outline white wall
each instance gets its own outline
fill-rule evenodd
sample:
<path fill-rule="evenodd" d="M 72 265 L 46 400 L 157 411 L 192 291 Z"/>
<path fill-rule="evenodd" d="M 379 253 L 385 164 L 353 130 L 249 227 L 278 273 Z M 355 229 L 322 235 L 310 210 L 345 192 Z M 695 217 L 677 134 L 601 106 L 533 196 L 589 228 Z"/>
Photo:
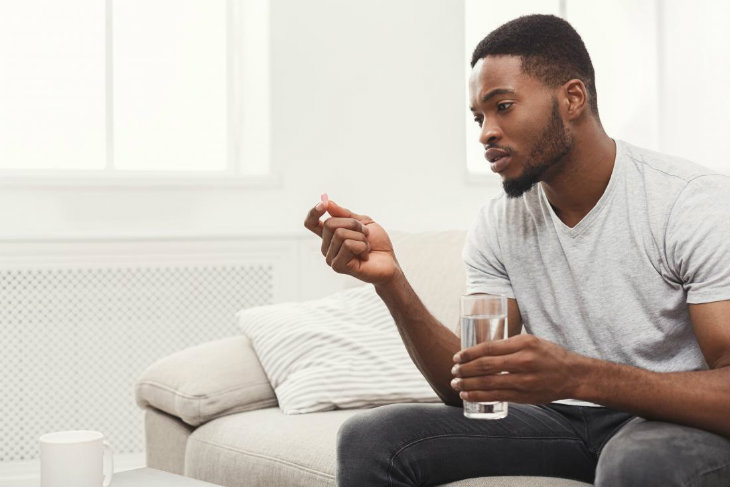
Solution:
<path fill-rule="evenodd" d="M 271 157 L 281 179 L 275 187 L 119 188 L 36 188 L 0 187 L 0 237 L 119 235 L 200 235 L 260 232 L 303 232 L 302 218 L 323 192 L 354 211 L 369 214 L 389 229 L 414 230 L 468 227 L 481 203 L 501 190 L 497 177 L 490 174 L 486 183 L 465 182 L 465 121 L 469 121 L 465 104 L 464 0 L 371 0 L 364 2 L 333 0 L 271 0 Z M 730 72 L 730 59 L 686 51 L 681 42 L 681 21 L 698 13 L 674 0 L 661 4 L 661 37 L 670 49 L 659 65 L 646 45 L 640 55 L 630 56 L 624 34 L 596 37 L 588 29 L 600 21 L 589 10 L 603 3 L 569 3 L 568 16 L 584 33 L 589 49 L 604 50 L 622 67 L 630 57 L 633 63 L 625 77 L 609 72 L 598 78 L 599 96 L 607 107 L 607 128 L 621 132 L 622 115 L 648 109 L 648 115 L 638 118 L 645 125 L 627 124 L 626 131 L 640 136 L 625 139 L 652 147 L 658 139 L 660 149 L 702 159 L 727 156 L 728 137 L 715 137 L 720 143 L 709 144 L 699 122 L 717 114 L 727 114 L 727 100 L 720 95 Z M 650 106 L 652 81 L 658 75 L 669 103 Z M 645 22 L 651 38 L 657 27 L 645 17 L 628 15 L 635 32 Z M 728 34 L 716 29 L 707 32 L 708 41 L 721 46 Z M 678 140 L 696 140 L 689 155 L 675 147 Z M 717 135 L 727 133 L 727 115 L 724 124 L 712 124 Z M 724 15 L 727 9 L 719 1 L 713 14 Z M 635 68 L 645 56 L 649 73 Z M 652 12 L 656 0 L 641 3 Z M 608 112 L 618 106 L 614 124 Z M 618 86 L 608 86 L 611 77 L 618 79 Z"/>
<path fill-rule="evenodd" d="M 726 0 L 703 0 L 699 2 L 685 2 L 678 0 L 658 0 L 660 8 L 660 26 L 661 40 L 665 47 L 661 68 L 662 82 L 660 86 L 666 103 L 660 107 L 660 140 L 663 150 L 696 160 L 730 175 L 730 98 L 726 95 L 730 82 L 730 3 Z"/>
<path fill-rule="evenodd" d="M 280 185 L 273 188 L 232 187 L 147 189 L 133 188 L 1 188 L 0 193 L 0 237 L 51 235 L 225 234 L 258 231 L 304 231 L 301 223 L 307 210 L 326 192 L 337 202 L 381 221 L 387 228 L 411 230 L 467 227 L 482 201 L 500 187 L 467 186 L 464 176 L 464 151 L 463 8 L 462 1 L 424 0 L 372 0 L 364 2 L 329 0 L 273 0 L 271 4 L 272 161 L 282 176 Z"/>

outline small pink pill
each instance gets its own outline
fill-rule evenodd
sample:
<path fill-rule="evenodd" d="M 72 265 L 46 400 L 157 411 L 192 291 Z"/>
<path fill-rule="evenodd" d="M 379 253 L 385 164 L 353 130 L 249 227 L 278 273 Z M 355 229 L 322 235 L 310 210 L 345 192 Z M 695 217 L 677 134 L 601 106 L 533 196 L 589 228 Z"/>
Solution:
<path fill-rule="evenodd" d="M 323 193 L 321 196 L 321 201 L 325 204 L 329 203 L 328 202 L 328 197 L 327 193 Z"/>

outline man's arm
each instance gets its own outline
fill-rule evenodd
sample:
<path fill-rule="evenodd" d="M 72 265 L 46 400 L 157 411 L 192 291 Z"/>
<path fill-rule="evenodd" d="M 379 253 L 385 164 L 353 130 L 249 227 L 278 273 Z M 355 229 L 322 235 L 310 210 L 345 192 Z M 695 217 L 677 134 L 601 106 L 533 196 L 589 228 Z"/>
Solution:
<path fill-rule="evenodd" d="M 457 393 L 450 385 L 452 378 L 451 369 L 454 355 L 461 347 L 459 337 L 433 317 L 420 300 L 402 272 L 398 272 L 391 281 L 375 285 L 376 291 L 391 312 L 404 343 L 413 361 L 434 390 L 445 404 L 462 407 L 462 402 Z M 519 333 L 521 322 L 516 300 L 508 299 L 508 319 L 510 335 Z"/>
<path fill-rule="evenodd" d="M 328 265 L 337 272 L 351 275 L 365 282 L 372 283 L 394 318 L 404 343 L 413 361 L 434 390 L 444 403 L 461 407 L 462 402 L 457 393 L 449 385 L 452 378 L 450 371 L 453 364 L 452 357 L 460 348 L 460 339 L 429 312 L 413 290 L 399 266 L 390 241 L 385 231 L 369 217 L 353 213 L 330 200 L 319 204 L 310 210 L 305 219 L 304 226 L 322 238 L 321 250 Z M 508 320 L 511 333 L 519 333 L 521 321 L 516 302 L 509 299 Z M 328 211 L 331 217 L 324 222 L 319 219 Z M 455 301 L 459 296 L 452 296 Z"/>
<path fill-rule="evenodd" d="M 324 201 L 309 211 L 303 225 L 322 239 L 321 250 L 327 264 L 336 272 L 351 275 L 365 282 L 372 283 L 394 318 L 410 356 L 436 393 L 447 404 L 460 405 L 461 401 L 455 391 L 449 387 L 450 375 L 453 354 L 459 350 L 460 344 L 458 337 L 428 312 L 404 276 L 395 256 L 389 237 L 383 229 L 369 217 L 354 213 L 330 200 Z M 319 219 L 328 211 L 331 217 L 323 221 Z"/>
<path fill-rule="evenodd" d="M 375 285 L 376 291 L 388 308 L 396 323 L 399 332 L 412 360 L 442 401 L 446 404 L 454 406 L 461 406 L 462 402 L 457 393 L 449 385 L 452 378 L 450 371 L 453 356 L 460 348 L 460 339 L 450 330 L 436 319 L 425 307 L 408 282 L 403 273 L 399 271 L 390 282 Z"/>
<path fill-rule="evenodd" d="M 704 371 L 665 373 L 652 372 L 635 367 L 607 362 L 572 353 L 550 342 L 526 335 L 511 338 L 502 342 L 491 342 L 473 347 L 454 356 L 458 364 L 454 371 L 456 377 L 451 386 L 461 391 L 461 398 L 473 401 L 508 401 L 538 404 L 559 399 L 572 398 L 589 401 L 629 412 L 648 419 L 679 423 L 730 436 L 730 320 L 730 300 L 713 303 L 690 305 L 690 316 L 698 343 L 711 370 Z M 510 371 L 508 375 L 487 375 L 503 370 Z"/>
<path fill-rule="evenodd" d="M 690 315 L 697 340 L 710 369 L 706 371 L 667 373 L 655 373 L 632 367 L 583 358 L 583 376 L 577 389 L 577 397 L 583 399 L 619 409 L 626 410 L 648 419 L 666 421 L 684 424 L 730 436 L 730 300 L 711 303 L 690 305 Z"/>

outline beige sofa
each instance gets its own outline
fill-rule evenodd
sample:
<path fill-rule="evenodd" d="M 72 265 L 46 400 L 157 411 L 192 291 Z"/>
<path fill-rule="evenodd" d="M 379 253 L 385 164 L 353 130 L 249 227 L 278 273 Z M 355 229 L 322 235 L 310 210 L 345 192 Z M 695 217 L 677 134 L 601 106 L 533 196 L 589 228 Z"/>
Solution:
<path fill-rule="evenodd" d="M 234 336 L 187 349 L 153 363 L 138 381 L 135 392 L 138 405 L 145 409 L 146 453 L 148 466 L 226 486 L 334 486 L 336 436 L 339 426 L 359 410 L 339 410 L 299 415 L 285 415 L 278 409 L 276 398 L 249 340 L 243 336 Z M 465 279 L 461 256 L 465 231 L 450 231 L 415 234 L 392 234 L 397 256 L 412 285 L 431 312 L 447 326 L 456 326 L 458 317 L 458 296 L 464 292 Z M 576 481 L 538 477 L 491 477 L 462 480 L 447 485 L 476 486 L 587 486 Z"/>

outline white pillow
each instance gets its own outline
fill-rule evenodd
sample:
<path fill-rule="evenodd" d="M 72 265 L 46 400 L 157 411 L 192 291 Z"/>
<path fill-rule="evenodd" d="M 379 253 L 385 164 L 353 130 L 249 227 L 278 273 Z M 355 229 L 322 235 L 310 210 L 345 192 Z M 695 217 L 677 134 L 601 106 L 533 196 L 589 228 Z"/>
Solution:
<path fill-rule="evenodd" d="M 305 302 L 284 303 L 241 310 L 237 315 L 242 330 L 250 339 L 277 397 L 281 409 L 287 414 L 298 414 L 336 409 L 362 408 L 401 402 L 439 402 L 438 398 L 411 360 L 388 310 L 370 285 L 338 292 L 322 299 Z"/>

